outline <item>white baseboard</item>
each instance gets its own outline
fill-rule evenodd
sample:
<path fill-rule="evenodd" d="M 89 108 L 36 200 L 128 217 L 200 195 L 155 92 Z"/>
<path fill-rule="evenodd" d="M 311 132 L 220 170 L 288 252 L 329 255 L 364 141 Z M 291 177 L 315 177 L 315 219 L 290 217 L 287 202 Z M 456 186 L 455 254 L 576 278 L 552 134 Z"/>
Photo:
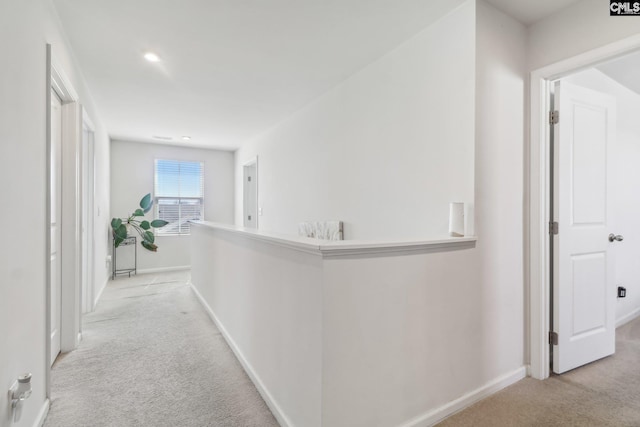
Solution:
<path fill-rule="evenodd" d="M 185 266 L 165 267 L 160 268 L 140 269 L 139 268 L 136 273 L 141 274 L 160 273 L 178 271 L 188 270 L 192 268 L 189 264 Z"/>
<path fill-rule="evenodd" d="M 44 423 L 49 411 L 50 403 L 49 399 L 45 399 L 45 401 L 38 415 L 34 424 L 34 427 L 42 427 Z"/>
<path fill-rule="evenodd" d="M 293 425 L 262 382 L 233 340 L 223 325 L 217 317 L 209 305 L 196 288 L 191 282 L 191 288 L 205 310 L 215 324 L 241 364 L 245 371 L 256 387 L 258 391 L 280 425 L 282 427 L 292 427 Z"/>
<path fill-rule="evenodd" d="M 493 394 L 509 386 L 526 377 L 526 366 L 522 366 L 514 371 L 504 375 L 469 393 L 449 403 L 417 417 L 401 425 L 401 427 L 423 427 L 432 426 L 449 416 L 475 403 L 480 400 Z"/>
<path fill-rule="evenodd" d="M 97 294 L 94 300 L 92 310 L 91 310 L 92 312 L 95 308 L 105 289 L 107 285 L 109 280 L 110 280 L 110 276 L 106 278 L 103 284 L 97 293 Z"/>
<path fill-rule="evenodd" d="M 616 321 L 616 328 L 617 328 L 639 317 L 640 317 L 640 307 L 632 312 L 624 316 Z"/>

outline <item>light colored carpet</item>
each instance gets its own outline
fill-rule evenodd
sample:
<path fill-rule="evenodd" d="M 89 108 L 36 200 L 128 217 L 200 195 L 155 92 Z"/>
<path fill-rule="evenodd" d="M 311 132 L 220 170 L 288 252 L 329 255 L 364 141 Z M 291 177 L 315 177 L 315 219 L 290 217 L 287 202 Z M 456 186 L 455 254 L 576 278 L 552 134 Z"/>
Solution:
<path fill-rule="evenodd" d="M 542 426 L 619 427 L 623 426 L 636 427 L 640 426 L 640 318 L 617 329 L 616 351 L 614 355 L 561 375 L 555 375 L 544 381 L 527 378 L 443 421 L 439 427 L 460 426 L 488 427 L 509 426 Z"/>
<path fill-rule="evenodd" d="M 110 281 L 95 311 L 84 317 L 82 342 L 77 350 L 59 357 L 52 370 L 52 398 L 50 412 L 45 427 L 158 426 L 254 426 L 266 427 L 279 425 L 215 326 L 206 314 L 189 287 L 190 272 L 177 272 L 160 275 L 142 275 Z"/>

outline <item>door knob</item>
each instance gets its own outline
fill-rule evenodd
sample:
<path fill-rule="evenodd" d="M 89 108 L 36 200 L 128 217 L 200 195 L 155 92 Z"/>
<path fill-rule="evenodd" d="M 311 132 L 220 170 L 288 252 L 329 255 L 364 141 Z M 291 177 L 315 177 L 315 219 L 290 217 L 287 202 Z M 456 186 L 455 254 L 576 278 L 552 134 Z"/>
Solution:
<path fill-rule="evenodd" d="M 610 234 L 609 234 L 608 238 L 610 242 L 619 241 L 623 241 L 623 236 L 621 235 L 616 235 L 612 233 Z"/>

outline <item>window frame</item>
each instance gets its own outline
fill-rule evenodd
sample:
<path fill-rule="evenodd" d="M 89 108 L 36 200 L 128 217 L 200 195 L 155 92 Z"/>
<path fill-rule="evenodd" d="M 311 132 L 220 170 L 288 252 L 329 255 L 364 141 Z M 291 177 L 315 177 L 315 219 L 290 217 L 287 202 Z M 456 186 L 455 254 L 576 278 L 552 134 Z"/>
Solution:
<path fill-rule="evenodd" d="M 178 232 L 163 232 L 164 228 L 154 229 L 154 235 L 163 237 L 178 236 L 187 236 L 191 234 L 189 225 L 187 233 L 182 231 L 184 224 L 180 224 L 182 216 L 182 200 L 191 200 L 200 201 L 200 220 L 203 220 L 205 216 L 205 191 L 204 187 L 205 179 L 205 162 L 196 160 L 185 160 L 162 158 L 155 158 L 153 175 L 154 183 L 154 191 L 153 195 L 154 205 L 154 218 L 163 219 L 160 215 L 160 205 L 159 201 L 163 199 L 170 200 L 176 200 L 178 208 Z M 183 163 L 191 163 L 200 165 L 200 177 L 202 194 L 201 197 L 185 196 L 157 196 L 158 187 L 157 183 L 158 171 L 158 161 L 173 162 L 179 165 Z M 180 180 L 180 172 L 177 179 Z"/>

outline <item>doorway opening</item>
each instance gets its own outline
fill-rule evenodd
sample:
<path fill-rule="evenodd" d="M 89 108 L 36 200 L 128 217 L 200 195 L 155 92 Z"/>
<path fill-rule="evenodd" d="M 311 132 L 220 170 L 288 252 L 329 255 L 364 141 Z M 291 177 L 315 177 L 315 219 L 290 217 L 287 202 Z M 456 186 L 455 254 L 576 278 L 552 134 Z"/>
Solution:
<path fill-rule="evenodd" d="M 635 36 L 532 72 L 531 78 L 531 104 L 529 206 L 529 243 L 528 247 L 530 306 L 530 373 L 533 378 L 543 379 L 549 377 L 552 358 L 556 359 L 556 338 L 562 350 L 563 341 L 577 336 L 592 337 L 607 329 L 612 330 L 615 341 L 615 326 L 621 322 L 616 313 L 617 279 L 613 274 L 619 262 L 612 259 L 623 246 L 608 241 L 608 234 L 615 233 L 616 224 L 608 224 L 611 217 L 606 196 L 611 183 L 606 175 L 613 170 L 609 165 L 613 158 L 596 146 L 576 151 L 565 148 L 575 170 L 562 165 L 563 159 L 557 156 L 563 147 L 557 132 L 551 137 L 557 119 L 562 133 L 562 123 L 570 130 L 573 122 L 586 122 L 596 128 L 575 135 L 590 144 L 595 144 L 594 135 L 614 126 L 606 120 L 609 113 L 597 108 L 578 107 L 579 114 L 572 117 L 573 106 L 568 113 L 552 114 L 564 100 L 571 100 L 576 96 L 563 92 L 562 87 L 577 86 L 577 79 L 585 79 L 584 73 L 598 74 L 612 60 L 622 61 L 640 48 L 640 36 Z M 561 244 L 563 236 L 571 236 L 574 231 L 587 231 L 596 235 L 601 248 L 580 249 L 571 254 L 570 246 Z M 578 282 L 587 284 L 576 294 L 564 294 L 583 301 L 577 312 L 561 312 L 564 303 L 559 293 L 564 281 L 573 285 Z M 565 316 L 577 327 L 572 331 L 557 330 L 562 321 L 560 316 Z M 563 173 L 568 174 L 564 197 L 561 188 Z M 566 216 L 562 217 L 563 203 L 552 204 L 552 200 L 558 201 L 560 197 L 564 199 Z M 575 186 L 573 176 L 581 178 L 581 183 Z M 584 242 L 585 236 L 576 235 L 576 241 Z M 573 200 L 570 204 L 565 194 L 570 194 Z M 596 302 L 595 295 L 601 295 L 600 302 Z M 592 172 L 593 164 L 601 169 Z M 562 271 L 572 273 L 563 278 Z M 607 229 L 603 243 L 601 234 Z M 553 99 L 554 109 L 550 108 Z M 552 153 L 557 155 L 553 161 Z"/>
<path fill-rule="evenodd" d="M 81 309 L 80 298 L 81 258 L 80 243 L 81 229 L 80 188 L 81 182 L 80 161 L 80 143 L 82 132 L 82 116 L 77 94 L 63 70 L 52 55 L 51 46 L 47 44 L 47 138 L 46 145 L 47 157 L 46 232 L 46 273 L 47 281 L 46 346 L 49 357 L 46 364 L 47 380 L 47 395 L 49 394 L 50 378 L 50 368 L 60 352 L 67 352 L 75 349 L 79 341 Z"/>
<path fill-rule="evenodd" d="M 616 250 L 608 236 L 617 223 L 614 206 L 617 190 L 626 183 L 617 181 L 614 159 L 620 148 L 616 137 L 618 96 L 633 97 L 640 113 L 640 97 L 597 68 L 591 68 L 555 81 L 551 88 L 553 104 L 550 115 L 551 133 L 551 176 L 550 199 L 552 222 L 550 229 L 550 261 L 551 350 L 552 371 L 559 374 L 613 354 L 615 350 L 616 290 L 615 286 Z"/>
<path fill-rule="evenodd" d="M 61 170 L 62 132 L 62 101 L 56 91 L 51 89 L 51 97 L 50 108 L 51 112 L 50 125 L 50 155 L 49 160 L 50 174 L 49 178 L 50 206 L 49 235 L 50 233 L 49 267 L 50 311 L 50 326 L 49 330 L 50 348 L 50 365 L 53 364 L 61 350 L 61 338 L 60 334 L 61 324 L 61 295 L 62 279 L 61 256 L 61 208 L 62 202 L 61 198 L 62 176 Z"/>
<path fill-rule="evenodd" d="M 244 227 L 258 229 L 258 217 L 259 213 L 258 202 L 258 159 L 256 157 L 243 165 L 243 223 Z"/>

